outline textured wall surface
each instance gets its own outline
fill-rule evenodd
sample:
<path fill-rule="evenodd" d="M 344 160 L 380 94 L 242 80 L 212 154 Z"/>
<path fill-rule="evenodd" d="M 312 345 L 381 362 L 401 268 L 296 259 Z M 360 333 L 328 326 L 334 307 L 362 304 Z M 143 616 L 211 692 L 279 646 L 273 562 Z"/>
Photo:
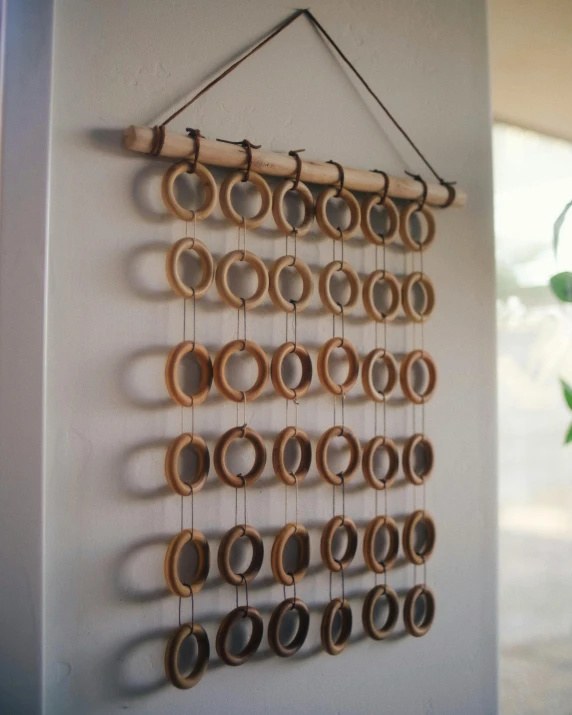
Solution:
<path fill-rule="evenodd" d="M 428 505 L 438 524 L 438 544 L 426 575 L 437 596 L 437 619 L 426 638 L 397 637 L 383 644 L 364 639 L 360 621 L 362 597 L 374 583 L 359 554 L 344 583 L 354 609 L 354 638 L 342 656 L 332 658 L 319 649 L 319 616 L 328 599 L 329 578 L 320 566 L 319 531 L 332 513 L 332 493 L 313 469 L 299 492 L 299 518 L 312 532 L 311 570 L 297 590 L 313 612 L 308 644 L 286 663 L 270 654 L 265 641 L 259 654 L 243 668 L 223 667 L 215 656 L 203 681 L 193 691 L 179 692 L 166 683 L 163 671 L 164 640 L 177 624 L 178 601 L 165 588 L 162 563 L 167 542 L 179 530 L 180 502 L 164 485 L 164 448 L 180 429 L 180 410 L 169 401 L 162 378 L 166 354 L 182 337 L 182 304 L 172 296 L 164 276 L 165 251 L 186 228 L 166 214 L 159 195 L 160 177 L 168 164 L 121 150 L 121 130 L 130 123 L 155 124 L 162 113 L 292 11 L 289 5 L 253 0 L 240 3 L 133 0 L 59 0 L 56 9 L 48 311 L 46 646 L 47 713 L 57 714 L 135 712 L 140 714 L 211 713 L 364 713 L 480 715 L 496 712 L 496 510 L 494 386 L 494 284 L 485 2 L 475 1 L 317 2 L 311 7 L 443 173 L 469 190 L 468 208 L 438 213 L 438 237 L 424 264 L 437 287 L 438 308 L 425 333 L 425 344 L 438 362 L 441 378 L 438 392 L 426 411 L 426 430 L 434 442 L 438 467 L 427 488 Z M 199 126 L 207 136 L 252 140 L 276 151 L 305 147 L 307 157 L 402 174 L 404 168 L 422 168 L 383 118 L 361 95 L 306 20 L 300 20 L 173 125 L 176 130 Z M 273 536 L 284 522 L 284 489 L 273 476 L 270 459 L 265 474 L 248 493 L 249 521 L 263 533 L 267 559 L 248 596 L 265 618 L 284 595 L 271 578 L 269 558 Z M 205 489 L 195 499 L 195 527 L 209 534 L 213 556 L 222 533 L 234 523 L 234 491 L 220 484 L 213 469 Z M 196 307 L 196 336 L 212 353 L 236 334 L 236 312 L 222 305 L 214 288 Z M 196 598 L 195 619 L 207 628 L 213 649 L 217 623 L 235 606 L 235 589 L 220 582 L 214 562 L 210 582 Z M 269 386 L 263 398 L 247 406 L 247 419 L 271 448 L 273 436 L 285 425 L 284 403 Z M 195 427 L 213 447 L 219 433 L 236 423 L 236 406 L 222 400 L 214 388 L 208 401 L 196 410 Z M 284 341 L 285 319 L 268 301 L 248 315 L 247 335 L 270 351 Z M 299 422 L 315 440 L 332 422 L 332 402 L 315 380 L 309 399 L 301 400 Z M 316 290 L 311 307 L 298 318 L 298 338 L 315 354 L 332 332 L 332 320 L 323 313 Z M 196 229 L 217 258 L 236 246 L 237 233 L 219 210 Z M 373 434 L 373 409 L 358 387 L 347 401 L 345 419 L 365 443 Z M 263 228 L 247 232 L 248 247 L 269 263 L 284 253 L 284 242 L 269 219 Z M 348 486 L 345 511 L 363 527 L 375 512 L 374 498 L 359 476 Z M 299 242 L 298 253 L 315 271 L 332 257 L 332 243 L 315 230 Z M 374 335 L 360 308 L 344 327 L 362 357 L 374 346 Z M 401 518 L 422 502 L 411 487 L 398 486 L 388 494 L 388 513 Z M 374 249 L 358 239 L 345 246 L 345 257 L 363 277 L 373 268 Z M 394 405 L 387 411 L 387 433 L 398 439 L 413 433 L 412 409 Z M 388 343 L 397 354 L 413 346 L 411 327 L 389 326 Z M 398 565 L 387 580 L 402 594 L 413 584 L 413 567 Z M 402 274 L 403 256 L 388 250 L 388 268 Z M 341 581 L 334 577 L 333 595 L 341 592 Z M 190 525 L 190 504 L 185 503 L 185 524 Z M 290 491 L 289 518 L 294 516 L 294 498 Z M 183 618 L 190 617 L 190 604 L 183 602 Z"/>

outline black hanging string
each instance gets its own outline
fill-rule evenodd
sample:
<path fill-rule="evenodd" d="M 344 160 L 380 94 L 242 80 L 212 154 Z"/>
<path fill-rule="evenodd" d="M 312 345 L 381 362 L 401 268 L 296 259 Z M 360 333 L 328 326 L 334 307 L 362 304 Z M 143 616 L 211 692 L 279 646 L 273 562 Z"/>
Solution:
<path fill-rule="evenodd" d="M 154 128 L 155 139 L 152 153 L 159 154 L 164 141 L 165 127 L 173 120 L 245 61 L 289 26 L 302 15 L 306 17 L 335 51 L 371 96 L 429 170 L 442 186 L 446 187 L 448 191 L 448 199 L 443 203 L 442 208 L 449 206 L 454 201 L 456 194 L 454 187 L 455 182 L 447 181 L 439 174 L 419 148 L 408 133 L 402 126 L 333 39 L 324 27 L 316 18 L 309 9 L 300 9 L 295 12 L 272 31 L 244 55 L 216 77 L 188 101 L 175 111 L 160 125 Z"/>

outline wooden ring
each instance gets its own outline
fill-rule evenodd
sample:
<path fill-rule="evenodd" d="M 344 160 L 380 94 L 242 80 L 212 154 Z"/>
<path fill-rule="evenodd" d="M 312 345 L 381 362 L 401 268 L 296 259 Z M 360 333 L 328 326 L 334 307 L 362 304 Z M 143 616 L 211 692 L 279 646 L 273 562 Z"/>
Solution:
<path fill-rule="evenodd" d="M 262 224 L 270 211 L 272 199 L 271 191 L 267 182 L 261 175 L 253 171 L 250 171 L 247 181 L 251 182 L 258 189 L 261 199 L 261 207 L 257 214 L 250 218 L 241 216 L 233 207 L 231 195 L 232 189 L 237 183 L 243 181 L 244 177 L 244 171 L 238 171 L 230 174 L 226 177 L 221 185 L 219 199 L 221 208 L 223 213 L 227 219 L 236 225 L 248 229 L 256 228 Z"/>
<path fill-rule="evenodd" d="M 436 528 L 435 523 L 430 515 L 424 510 L 418 510 L 411 513 L 406 519 L 403 530 L 403 547 L 407 560 L 411 563 L 417 565 L 421 565 L 427 562 L 430 558 L 434 550 L 436 538 Z M 419 552 L 415 550 L 415 532 L 416 526 L 420 523 L 424 524 L 426 531 L 426 538 Z"/>
<path fill-rule="evenodd" d="M 288 523 L 279 531 L 274 540 L 271 552 L 271 565 L 274 576 L 277 582 L 287 586 L 297 584 L 304 576 L 309 565 L 310 555 L 310 543 L 308 531 L 302 524 L 296 523 Z M 283 554 L 287 541 L 293 536 L 298 540 L 299 550 L 297 568 L 292 572 L 286 572 L 283 563 Z"/>
<path fill-rule="evenodd" d="M 173 400 L 178 404 L 184 407 L 197 406 L 203 403 L 206 399 L 210 390 L 213 378 L 213 366 L 208 352 L 204 346 L 193 341 L 185 341 L 180 343 L 172 349 L 167 359 L 165 370 L 165 377 L 167 389 Z M 191 396 L 184 392 L 180 385 L 178 373 L 179 367 L 183 358 L 191 353 L 195 356 L 200 368 L 200 380 L 196 391 Z"/>
<path fill-rule="evenodd" d="M 312 455 L 312 449 L 310 440 L 307 434 L 301 428 L 289 426 L 283 429 L 277 436 L 274 443 L 272 454 L 273 467 L 276 475 L 285 485 L 292 486 L 301 482 L 308 473 L 311 465 Z M 287 443 L 292 439 L 296 439 L 300 448 L 300 462 L 294 474 L 287 470 L 284 461 L 284 454 Z"/>
<path fill-rule="evenodd" d="M 350 481 L 355 474 L 360 464 L 361 452 L 361 446 L 359 440 L 351 429 L 347 427 L 338 426 L 334 426 L 325 431 L 319 439 L 316 450 L 316 464 L 318 471 L 324 480 L 335 486 L 339 486 Z M 345 471 L 340 474 L 334 474 L 328 466 L 327 453 L 330 442 L 335 438 L 340 436 L 345 438 L 350 448 L 350 461 Z"/>
<path fill-rule="evenodd" d="M 351 563 L 357 550 L 358 536 L 356 525 L 350 517 L 338 515 L 329 520 L 324 527 L 322 533 L 320 547 L 321 556 L 324 566 L 333 572 L 339 572 L 346 569 Z M 334 534 L 340 528 L 344 528 L 347 535 L 347 544 L 343 556 L 339 559 L 334 558 L 332 551 Z"/>
<path fill-rule="evenodd" d="M 431 476 L 434 465 L 434 451 L 433 446 L 430 440 L 422 434 L 418 433 L 410 437 L 404 445 L 402 458 L 404 475 L 409 482 L 417 486 L 423 485 Z M 415 461 L 414 457 L 415 451 L 418 446 L 422 446 L 425 453 L 425 466 L 420 472 L 415 472 Z"/>
<path fill-rule="evenodd" d="M 260 570 L 263 562 L 264 552 L 264 546 L 259 532 L 252 525 L 238 525 L 227 531 L 221 541 L 219 546 L 217 562 L 220 574 L 225 580 L 229 584 L 237 587 L 244 583 L 250 583 L 256 576 Z M 249 541 L 252 547 L 252 555 L 250 563 L 247 569 L 242 574 L 237 574 L 232 568 L 230 562 L 231 549 L 236 541 L 245 536 Z"/>
<path fill-rule="evenodd" d="M 208 636 L 203 627 L 198 624 L 183 623 L 170 637 L 166 647 L 164 660 L 166 676 L 173 685 L 180 689 L 189 689 L 197 685 L 207 671 L 210 655 L 210 646 Z M 178 660 L 180 648 L 185 640 L 191 636 L 195 639 L 197 646 L 197 657 L 195 665 L 188 675 L 184 675 L 180 672 Z"/>
<path fill-rule="evenodd" d="M 172 538 L 167 550 L 164 563 L 164 572 L 168 587 L 174 595 L 183 598 L 197 595 L 204 585 L 207 579 L 210 567 L 210 550 L 208 541 L 204 534 L 196 529 L 184 529 Z M 197 567 L 196 572 L 190 584 L 184 584 L 181 580 L 179 575 L 178 564 L 182 549 L 190 540 L 197 550 Z"/>
<path fill-rule="evenodd" d="M 390 245 L 394 240 L 397 234 L 399 226 L 399 215 L 396 206 L 392 200 L 387 196 L 383 199 L 379 194 L 370 194 L 363 202 L 361 206 L 361 226 L 362 232 L 367 240 L 374 245 L 383 246 Z M 378 234 L 373 228 L 371 222 L 371 211 L 379 203 L 386 211 L 389 223 L 387 232 L 384 234 Z"/>
<path fill-rule="evenodd" d="M 289 598 L 282 601 L 272 612 L 268 627 L 268 641 L 269 645 L 275 654 L 283 658 L 292 656 L 301 648 L 305 641 L 308 634 L 310 618 L 309 610 L 306 604 L 299 599 L 293 598 Z M 285 645 L 280 641 L 280 630 L 282 622 L 286 614 L 292 610 L 296 610 L 299 618 L 298 628 L 296 634 L 289 644 Z"/>
<path fill-rule="evenodd" d="M 345 338 L 333 337 L 323 344 L 319 351 L 317 363 L 318 376 L 323 387 L 332 394 L 337 396 L 348 393 L 354 386 L 357 380 L 359 373 L 359 356 L 353 344 Z M 330 377 L 328 361 L 332 352 L 337 348 L 341 348 L 345 351 L 348 361 L 348 375 L 345 381 L 341 385 L 334 382 Z"/>
<path fill-rule="evenodd" d="M 316 204 L 316 220 L 322 232 L 331 238 L 338 240 L 347 240 L 353 235 L 359 226 L 360 222 L 360 207 L 358 201 L 351 192 L 343 188 L 340 190 L 334 187 L 326 187 L 318 196 Z M 329 200 L 335 196 L 341 198 L 349 208 L 350 214 L 350 223 L 344 231 L 333 226 L 327 216 L 326 207 Z"/>
<path fill-rule="evenodd" d="M 339 598 L 335 598 L 328 603 L 322 617 L 320 633 L 322 645 L 325 651 L 331 655 L 338 655 L 343 651 L 349 640 L 352 629 L 352 612 L 349 602 L 345 599 Z M 340 635 L 336 641 L 333 640 L 332 632 L 334 620 L 339 610 L 341 614 L 342 622 Z"/>
<path fill-rule="evenodd" d="M 434 214 L 427 204 L 420 207 L 417 202 L 411 202 L 406 204 L 401 210 L 399 231 L 402 242 L 407 250 L 417 252 L 424 251 L 430 247 L 434 241 L 436 233 L 436 223 Z M 415 241 L 410 230 L 409 221 L 412 215 L 417 211 L 421 212 L 425 218 L 427 223 L 427 231 L 424 238 L 423 236 L 419 242 Z"/>
<path fill-rule="evenodd" d="M 376 270 L 368 275 L 364 283 L 362 292 L 364 307 L 369 317 L 376 322 L 390 322 L 394 320 L 401 306 L 401 287 L 399 281 L 393 274 L 388 271 L 382 270 Z M 376 307 L 374 299 L 374 287 L 378 281 L 385 281 L 389 287 L 391 296 L 391 302 L 386 312 L 382 312 Z"/>
<path fill-rule="evenodd" d="M 281 345 L 274 353 L 271 362 L 270 372 L 273 385 L 277 393 L 282 397 L 288 400 L 294 400 L 303 397 L 308 391 L 311 384 L 313 371 L 311 358 L 305 347 L 299 343 L 288 342 Z M 298 385 L 294 388 L 287 387 L 282 377 L 282 364 L 286 356 L 293 353 L 298 357 L 302 368 L 302 374 Z"/>
<path fill-rule="evenodd" d="M 255 482 L 263 472 L 266 464 L 266 448 L 263 439 L 257 432 L 246 426 L 231 428 L 220 437 L 216 444 L 214 452 L 214 462 L 215 470 L 220 479 L 226 484 L 232 487 L 237 488 L 249 486 Z M 230 444 L 235 440 L 240 438 L 245 438 L 253 445 L 255 452 L 255 458 L 253 466 L 248 473 L 242 476 L 232 474 L 229 470 L 226 464 L 226 453 Z"/>
<path fill-rule="evenodd" d="M 191 169 L 192 165 L 190 161 L 184 160 L 173 164 L 163 176 L 161 192 L 164 203 L 171 214 L 185 221 L 202 221 L 212 213 L 217 201 L 217 187 L 213 175 L 202 163 L 196 163 L 193 173 L 201 180 L 205 190 L 205 198 L 203 203 L 197 210 L 187 209 L 180 205 L 174 194 L 174 184 L 177 177 Z"/>
<path fill-rule="evenodd" d="M 218 391 L 227 399 L 236 402 L 250 402 L 259 397 L 267 383 L 269 375 L 268 359 L 262 348 L 251 340 L 238 340 L 227 343 L 216 355 L 213 368 L 214 380 Z M 258 368 L 258 375 L 255 382 L 251 388 L 245 391 L 237 390 L 230 385 L 226 377 L 225 370 L 228 361 L 233 353 L 246 350 L 255 360 Z"/>
<path fill-rule="evenodd" d="M 195 495 L 201 490 L 205 483 L 210 469 L 210 454 L 205 441 L 200 435 L 193 433 L 183 433 L 174 439 L 170 444 L 167 450 L 165 460 L 165 474 L 168 484 L 174 492 L 182 496 Z M 198 462 L 195 478 L 188 482 L 182 478 L 179 469 L 179 459 L 182 452 L 188 445 L 197 455 Z"/>
<path fill-rule="evenodd" d="M 383 436 L 376 436 L 367 442 L 363 452 L 362 469 L 365 478 L 367 482 L 373 489 L 382 490 L 390 487 L 394 482 L 397 476 L 399 467 L 399 455 L 395 443 L 390 438 Z M 380 448 L 386 451 L 389 461 L 388 469 L 386 473 L 383 477 L 379 478 L 375 474 L 373 462 L 374 456 L 376 452 Z"/>
<path fill-rule="evenodd" d="M 377 641 L 384 640 L 391 634 L 397 623 L 399 615 L 399 602 L 397 594 L 394 589 L 386 585 L 379 585 L 371 589 L 366 596 L 363 606 L 362 613 L 362 622 L 364 629 L 368 636 Z M 388 604 L 388 614 L 385 623 L 381 628 L 377 628 L 374 621 L 374 612 L 377 601 L 382 597 L 386 597 Z"/>
<path fill-rule="evenodd" d="M 399 534 L 397 525 L 394 519 L 388 516 L 381 515 L 376 517 L 369 522 L 364 536 L 363 549 L 364 560 L 369 570 L 378 574 L 382 574 L 390 570 L 393 566 L 397 558 L 399 547 Z M 381 529 L 386 529 L 389 539 L 389 545 L 385 558 L 381 561 L 377 561 L 375 545 L 377 535 Z"/>
<path fill-rule="evenodd" d="M 320 275 L 319 282 L 319 291 L 320 297 L 325 308 L 335 315 L 349 315 L 354 311 L 358 303 L 360 292 L 360 283 L 359 276 L 350 264 L 344 261 L 333 261 L 325 266 Z M 350 296 L 346 304 L 341 305 L 334 300 L 331 294 L 330 285 L 331 277 L 338 271 L 343 272 L 347 278 L 350 288 Z"/>
<path fill-rule="evenodd" d="M 417 272 L 413 272 L 404 279 L 402 286 L 402 303 L 405 314 L 411 320 L 415 322 L 423 322 L 429 318 L 433 311 L 435 306 L 435 293 L 433 283 L 425 273 Z M 417 310 L 414 305 L 413 288 L 416 283 L 420 283 L 424 293 L 424 304 L 421 310 Z"/>
<path fill-rule="evenodd" d="M 406 597 L 404 605 L 404 620 L 405 626 L 409 634 L 415 637 L 422 637 L 429 631 L 433 623 L 435 615 L 435 596 L 433 591 L 427 585 L 417 585 L 410 589 Z M 417 599 L 424 595 L 426 605 L 424 617 L 419 625 L 415 621 L 415 608 Z"/>
<path fill-rule="evenodd" d="M 230 666 L 239 666 L 245 663 L 258 649 L 262 640 L 263 634 L 263 622 L 260 614 L 258 610 L 249 606 L 239 606 L 225 616 L 221 622 L 218 629 L 216 639 L 216 649 L 217 653 L 223 662 Z M 229 651 L 227 644 L 228 637 L 233 627 L 244 618 L 248 618 L 253 626 L 249 641 L 243 649 L 238 654 L 234 654 Z"/>
<path fill-rule="evenodd" d="M 398 368 L 397 363 L 394 357 L 390 352 L 383 348 L 371 350 L 364 360 L 362 367 L 362 383 L 364 391 L 370 399 L 380 403 L 388 399 L 391 395 L 398 381 Z M 382 390 L 378 390 L 374 385 L 373 380 L 373 369 L 377 360 L 382 360 L 387 370 L 387 379 L 385 385 Z"/>
<path fill-rule="evenodd" d="M 279 230 L 286 236 L 298 238 L 305 235 L 309 230 L 312 225 L 314 218 L 314 199 L 310 189 L 302 182 L 298 180 L 297 187 L 292 179 L 287 179 L 276 186 L 273 193 L 272 204 L 272 211 L 275 222 Z M 296 227 L 289 223 L 286 219 L 283 203 L 285 195 L 290 191 L 294 191 L 298 193 L 304 205 L 304 217 L 301 224 Z"/>
<path fill-rule="evenodd" d="M 249 251 L 241 250 L 238 249 L 225 254 L 218 264 L 215 276 L 215 283 L 220 296 L 230 307 L 238 310 L 243 308 L 250 310 L 256 307 L 262 302 L 268 291 L 269 279 L 266 267 L 262 260 L 255 254 Z M 240 261 L 246 261 L 254 270 L 256 274 L 258 283 L 255 293 L 249 297 L 244 299 L 234 294 L 230 288 L 228 281 L 228 273 L 231 265 Z"/>
<path fill-rule="evenodd" d="M 427 351 L 417 349 L 412 351 L 407 354 L 402 363 L 400 369 L 400 381 L 402 390 L 406 399 L 415 404 L 422 404 L 427 402 L 431 399 L 437 384 L 437 370 L 436 365 L 432 358 Z M 412 368 L 417 361 L 422 361 L 426 365 L 428 376 L 428 385 L 422 393 L 418 393 L 414 388 L 412 384 Z"/>
<path fill-rule="evenodd" d="M 166 275 L 173 291 L 182 298 L 191 298 L 198 299 L 205 295 L 212 283 L 214 276 L 214 264 L 212 256 L 205 244 L 198 239 L 192 238 L 182 238 L 173 244 L 167 255 L 166 262 Z M 196 252 L 200 260 L 202 272 L 201 279 L 197 286 L 191 287 L 185 284 L 182 279 L 179 272 L 178 263 L 181 256 L 187 250 Z"/>
<path fill-rule="evenodd" d="M 271 300 L 277 308 L 286 312 L 291 313 L 295 311 L 298 313 L 306 308 L 313 294 L 313 280 L 311 272 L 308 266 L 299 258 L 287 255 L 279 258 L 272 265 L 269 271 L 269 286 L 268 290 Z M 302 295 L 295 301 L 290 301 L 285 299 L 281 292 L 279 284 L 279 277 L 282 271 L 286 267 L 292 267 L 296 269 L 301 277 L 302 281 Z"/>

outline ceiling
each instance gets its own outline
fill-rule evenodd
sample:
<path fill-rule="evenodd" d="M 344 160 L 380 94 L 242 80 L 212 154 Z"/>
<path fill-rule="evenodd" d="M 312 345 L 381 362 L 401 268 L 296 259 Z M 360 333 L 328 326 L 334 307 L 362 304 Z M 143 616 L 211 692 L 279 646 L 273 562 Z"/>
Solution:
<path fill-rule="evenodd" d="M 494 119 L 572 141 L 572 0 L 489 0 L 492 106 Z"/>

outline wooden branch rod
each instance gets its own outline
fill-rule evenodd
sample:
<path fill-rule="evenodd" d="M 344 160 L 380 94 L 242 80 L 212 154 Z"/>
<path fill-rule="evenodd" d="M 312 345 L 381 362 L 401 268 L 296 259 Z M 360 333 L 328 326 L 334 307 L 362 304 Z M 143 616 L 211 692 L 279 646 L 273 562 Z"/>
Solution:
<path fill-rule="evenodd" d="M 205 164 L 235 169 L 246 169 L 245 150 L 241 147 L 208 139 L 200 138 L 200 161 Z M 294 177 L 296 169 L 296 162 L 293 156 L 253 149 L 252 154 L 252 170 L 265 175 L 284 177 Z M 372 193 L 383 191 L 384 177 L 374 172 L 343 167 L 345 171 L 345 187 L 351 190 Z M 321 162 L 304 161 L 301 170 L 301 180 L 308 183 L 328 185 L 336 185 L 339 180 L 338 168 L 334 165 Z M 180 159 L 194 157 L 195 140 L 188 136 L 165 132 L 165 139 L 159 156 Z M 154 132 L 152 128 L 131 125 L 124 132 L 124 148 L 137 152 L 150 154 L 153 146 Z M 391 197 L 403 199 L 416 199 L 420 197 L 421 189 L 420 183 L 410 178 L 402 178 L 390 176 L 388 193 Z M 437 183 L 428 183 L 427 203 L 436 206 L 444 205 L 449 196 L 447 188 Z M 452 206 L 462 207 L 466 204 L 467 196 L 464 191 L 457 189 L 456 196 Z"/>

